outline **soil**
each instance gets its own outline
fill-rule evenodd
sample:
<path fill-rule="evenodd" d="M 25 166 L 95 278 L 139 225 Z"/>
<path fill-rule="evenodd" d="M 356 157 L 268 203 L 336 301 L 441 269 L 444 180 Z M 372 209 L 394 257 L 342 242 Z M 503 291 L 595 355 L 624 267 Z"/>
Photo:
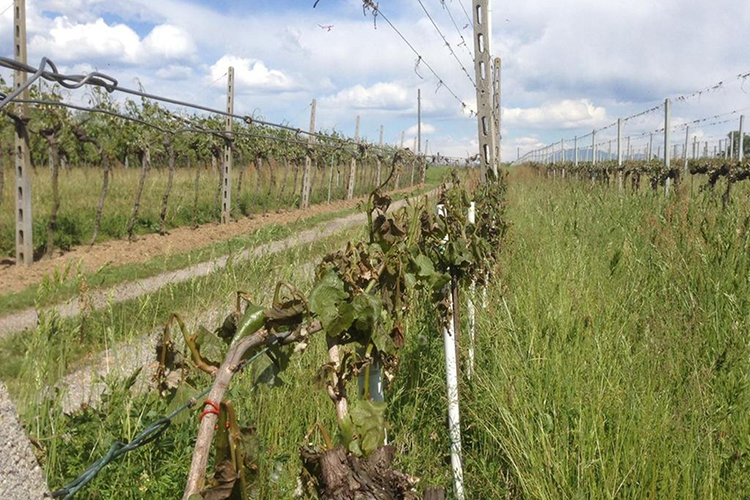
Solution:
<path fill-rule="evenodd" d="M 236 220 L 226 224 L 211 223 L 194 228 L 187 227 L 175 228 L 163 236 L 157 233 L 140 236 L 132 242 L 125 240 L 113 240 L 90 246 L 82 246 L 65 253 L 47 256 L 28 267 L 15 266 L 13 258 L 0 261 L 0 288 L 3 294 L 17 292 L 29 286 L 39 283 L 56 269 L 61 270 L 69 266 L 75 270 L 80 265 L 83 272 L 89 273 L 94 272 L 106 265 L 121 265 L 133 263 L 145 262 L 155 257 L 179 253 L 202 247 L 217 241 L 225 240 L 249 233 L 262 227 L 272 224 L 285 224 L 320 214 L 344 210 L 355 207 L 363 198 L 314 205 L 306 209 L 298 209 L 261 214 Z M 414 188 L 407 188 L 396 192 L 408 192 Z"/>
<path fill-rule="evenodd" d="M 166 272 L 150 277 L 122 283 L 106 288 L 96 289 L 90 292 L 87 297 L 88 306 L 95 310 L 105 307 L 112 301 L 116 303 L 136 298 L 156 291 L 165 286 L 208 275 L 218 269 L 225 267 L 229 261 L 229 255 L 220 257 L 177 270 Z M 347 216 L 335 219 L 300 232 L 286 239 L 267 243 L 251 249 L 247 249 L 233 256 L 232 262 L 243 262 L 253 257 L 276 253 L 295 246 L 312 242 L 330 236 L 345 228 L 363 224 L 365 220 L 365 213 L 358 212 Z M 33 328 L 37 323 L 39 312 L 36 308 L 30 307 L 0 318 L 0 339 L 29 328 Z M 81 305 L 78 298 L 72 298 L 64 303 L 53 305 L 61 319 L 79 315 Z M 238 221 L 225 226 L 214 226 L 195 229 L 199 233 L 204 229 L 228 229 L 232 226 L 241 225 L 244 221 Z M 397 209 L 406 203 L 402 199 L 391 204 L 391 209 Z M 240 232 L 230 233 L 223 232 L 225 239 L 242 233 Z M 277 222 L 281 220 L 269 215 L 266 219 L 266 225 L 271 220 Z M 162 238 L 173 238 L 179 233 L 175 232 Z M 182 251 L 188 249 L 187 243 L 179 245 Z M 309 211 L 296 211 L 306 215 L 316 213 Z M 85 259 L 89 266 L 95 258 Z M 343 209 L 347 205 L 340 204 L 338 209 Z M 212 240 L 202 240 L 204 245 Z M 350 204 L 357 202 L 353 200 L 345 203 Z M 129 245 L 138 246 L 138 241 Z M 197 236 L 193 233 L 193 243 Z M 178 243 L 170 240 L 173 245 Z M 122 244 L 127 242 L 112 242 Z"/>

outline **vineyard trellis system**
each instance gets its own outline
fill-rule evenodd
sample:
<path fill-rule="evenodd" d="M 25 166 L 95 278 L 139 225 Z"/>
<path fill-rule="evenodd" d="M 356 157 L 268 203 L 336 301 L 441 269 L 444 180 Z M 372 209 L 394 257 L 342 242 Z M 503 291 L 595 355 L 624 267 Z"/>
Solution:
<path fill-rule="evenodd" d="M 728 203 L 732 185 L 750 178 L 750 158 L 738 159 L 716 158 L 700 158 L 681 161 L 678 165 L 667 168 L 663 162 L 655 160 L 650 161 L 634 160 L 625 161 L 620 165 L 614 160 L 599 162 L 595 164 L 588 162 L 583 163 L 563 162 L 554 164 L 528 163 L 531 167 L 538 171 L 543 172 L 549 177 L 565 179 L 567 175 L 579 179 L 587 179 L 609 185 L 615 178 L 620 179 L 634 191 L 638 191 L 644 178 L 648 180 L 648 185 L 655 190 L 660 186 L 664 186 L 669 178 L 677 185 L 686 173 L 705 176 L 705 184 L 703 188 L 713 191 L 720 179 L 724 179 L 726 183 L 722 196 L 724 203 Z"/>
<path fill-rule="evenodd" d="M 491 279 L 507 226 L 504 217 L 505 177 L 497 178 L 468 190 L 455 175 L 440 188 L 438 215 L 426 199 L 390 213 L 391 199 L 381 191 L 394 177 L 408 156 L 396 153 L 387 178 L 370 195 L 365 209 L 367 217 L 366 240 L 324 257 L 317 268 L 313 288 L 306 295 L 290 283 L 278 283 L 270 306 L 254 304 L 246 294 L 238 291 L 233 312 L 213 332 L 204 328 L 191 335 L 178 315 L 171 316 L 157 345 L 159 367 L 154 381 L 158 391 L 182 412 L 196 405 L 202 409 L 195 447 L 183 499 L 220 498 L 248 498 L 247 465 L 244 460 L 244 439 L 232 403 L 224 398 L 233 376 L 252 361 L 255 382 L 273 385 L 292 357 L 303 353 L 316 333 L 325 333 L 329 361 L 318 370 L 337 417 L 338 431 L 335 435 L 317 425 L 324 444 L 320 449 L 302 447 L 301 456 L 307 485 L 323 499 L 361 498 L 365 499 L 418 498 L 414 478 L 391 468 L 395 448 L 386 444 L 385 402 L 379 401 L 366 389 L 360 398 L 351 398 L 346 385 L 358 376 L 368 388 L 373 375 L 391 381 L 398 371 L 398 351 L 405 344 L 406 319 L 414 305 L 427 302 L 436 305 L 443 325 L 455 326 L 455 334 L 445 342 L 458 343 L 458 291 L 484 285 Z M 124 453 L 116 452 L 99 461 L 74 482 L 53 495 L 71 498 L 105 465 Z M 195 389 L 200 371 L 214 379 L 210 388 L 200 393 Z M 139 446 L 157 438 L 170 425 L 169 418 L 159 420 L 158 432 L 148 435 Z M 185 346 L 179 349 L 170 334 L 174 323 L 180 328 Z M 212 442 L 215 446 L 214 472 L 205 480 Z M 129 450 L 138 447 L 131 443 L 117 448 Z M 473 203 L 477 217 L 468 217 Z M 380 365 L 377 376 L 372 365 Z"/>
<path fill-rule="evenodd" d="M 244 180 L 253 172 L 256 182 L 250 199 L 273 197 L 275 203 L 306 207 L 312 199 L 317 202 L 363 195 L 373 189 L 381 175 L 379 165 L 390 162 L 397 153 L 407 156 L 402 168 L 411 172 L 405 176 L 399 171 L 388 187 L 394 190 L 422 182 L 428 164 L 455 160 L 445 157 L 428 157 L 387 145 L 349 139 L 336 132 L 305 130 L 170 99 L 120 87 L 112 77 L 95 73 L 83 77 L 58 73 L 53 63 L 43 58 L 39 69 L 0 57 L 0 65 L 33 73 L 35 77 L 53 82 L 53 87 L 28 86 L 26 99 L 18 89 L 12 90 L 1 81 L 3 105 L 13 102 L 30 107 L 28 114 L 19 115 L 13 106 L 3 106 L 3 112 L 12 120 L 0 122 L 0 140 L 8 144 L 16 131 L 29 138 L 31 168 L 47 162 L 50 169 L 52 206 L 46 219 L 44 243 L 34 248 L 36 253 L 50 252 L 55 246 L 66 249 L 70 243 L 58 240 L 58 216 L 61 204 L 58 186 L 61 165 L 99 165 L 102 178 L 98 203 L 91 218 L 94 222 L 90 243 L 95 243 L 101 232 L 102 217 L 115 167 L 131 165 L 133 160 L 140 165 L 140 174 L 134 194 L 131 213 L 123 230 L 131 240 L 139 228 L 148 230 L 148 223 L 139 218 L 144 186 L 153 167 L 164 165 L 169 174 L 162 198 L 157 227 L 160 234 L 167 232 L 170 199 L 175 171 L 192 166 L 195 170 L 195 192 L 192 210 L 192 226 L 207 219 L 199 216 L 200 167 L 210 165 L 217 174 L 217 193 L 214 203 L 213 220 L 222 220 L 222 187 L 229 184 L 238 201 L 229 208 L 232 217 L 250 214 L 242 191 L 250 188 Z M 62 90 L 89 86 L 88 106 L 65 102 Z M 239 172 L 227 182 L 222 164 L 227 161 L 226 148 L 230 159 L 237 164 Z M 172 111 L 162 106 L 160 102 L 187 106 L 212 115 Z M 140 103 L 128 98 L 121 104 L 111 97 L 114 90 L 140 96 Z M 223 126 L 221 117 L 238 120 L 230 130 Z M 341 169 L 346 163 L 361 164 L 360 168 Z M 261 184 L 265 178 L 268 192 Z M 52 71 L 43 70 L 48 64 Z"/>

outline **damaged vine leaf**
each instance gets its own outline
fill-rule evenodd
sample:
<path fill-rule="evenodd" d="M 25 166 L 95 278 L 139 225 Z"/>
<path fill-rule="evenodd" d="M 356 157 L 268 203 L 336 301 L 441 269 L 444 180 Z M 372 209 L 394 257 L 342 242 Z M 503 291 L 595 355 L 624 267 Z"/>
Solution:
<path fill-rule="evenodd" d="M 349 301 L 349 295 L 344 289 L 344 283 L 332 267 L 328 267 L 324 271 L 320 280 L 310 294 L 310 310 L 320 319 L 324 329 L 329 336 L 336 337 L 349 328 L 354 320 L 354 309 Z"/>
<path fill-rule="evenodd" d="M 194 398 L 200 392 L 192 386 L 188 381 L 183 380 L 177 388 L 166 410 L 166 414 L 170 414 Z M 187 421 L 191 418 L 191 414 L 188 412 L 181 412 L 172 418 L 172 424 L 179 425 Z"/>
<path fill-rule="evenodd" d="M 385 413 L 386 403 L 367 400 L 357 402 L 346 417 L 339 423 L 342 443 L 348 451 L 359 457 L 367 456 L 385 444 L 386 430 Z"/>

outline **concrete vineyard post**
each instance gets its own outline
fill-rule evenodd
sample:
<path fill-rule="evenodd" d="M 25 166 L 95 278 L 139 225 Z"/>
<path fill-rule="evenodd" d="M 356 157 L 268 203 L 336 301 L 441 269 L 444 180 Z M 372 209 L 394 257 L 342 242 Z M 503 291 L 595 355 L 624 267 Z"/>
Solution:
<path fill-rule="evenodd" d="M 692 155 L 693 159 L 697 159 L 698 157 L 698 140 L 697 136 L 698 135 L 694 136 L 693 145 L 693 150 Z"/>
<path fill-rule="evenodd" d="M 574 138 L 574 164 L 577 168 L 579 161 L 579 153 L 578 142 L 578 138 L 576 135 Z"/>
<path fill-rule="evenodd" d="M 595 130 L 593 131 L 592 132 L 592 162 L 595 166 L 596 164 L 596 130 Z"/>
<path fill-rule="evenodd" d="M 631 161 L 632 161 L 633 157 L 632 156 L 631 141 L 631 137 L 627 137 L 627 150 L 628 160 Z"/>
<path fill-rule="evenodd" d="M 671 161 L 670 149 L 671 133 L 671 103 L 670 99 L 666 99 L 665 102 L 664 135 L 664 163 L 665 167 L 669 172 Z M 668 196 L 670 191 L 671 178 L 667 177 L 665 184 L 665 195 Z"/>
<path fill-rule="evenodd" d="M 14 146 L 15 150 L 14 159 L 16 186 L 15 201 L 15 249 L 16 265 L 30 266 L 33 262 L 32 185 L 31 180 L 31 164 L 28 132 L 24 122 L 15 122 Z M 26 27 L 26 17 L 25 0 L 15 0 L 13 13 L 14 21 L 14 61 L 27 64 Z M 14 72 L 14 88 L 17 89 L 26 83 L 27 77 L 26 72 L 18 70 Z M 28 104 L 16 105 L 15 112 L 22 120 L 28 116 Z M 22 92 L 20 96 L 23 100 L 29 100 L 29 93 L 28 89 Z"/>
<path fill-rule="evenodd" d="M 684 147 L 684 163 L 683 170 L 687 172 L 688 166 L 688 156 L 687 152 L 689 143 L 690 131 L 690 127 L 686 125 L 686 131 Z"/>
<path fill-rule="evenodd" d="M 501 126 L 501 75 L 502 63 L 501 58 L 497 57 L 494 59 L 493 78 L 493 116 L 496 136 L 495 143 L 495 149 L 493 169 L 493 174 L 497 179 L 498 170 L 501 164 L 501 143 L 502 139 Z"/>
<path fill-rule="evenodd" d="M 381 172 L 382 166 L 379 154 L 376 164 L 376 186 L 380 186 L 381 182 Z M 379 140 L 378 144 L 382 149 L 383 143 L 383 125 L 381 125 L 379 131 Z"/>
<path fill-rule="evenodd" d="M 623 175 L 621 170 L 623 161 L 622 154 L 622 120 L 618 118 L 617 123 L 617 152 L 618 174 L 618 192 L 623 193 Z"/>
<path fill-rule="evenodd" d="M 443 334 L 446 369 L 446 377 L 448 408 L 448 420 L 449 436 L 451 444 L 451 463 L 454 481 L 455 495 L 458 500 L 465 500 L 463 477 L 459 400 L 458 389 L 458 375 L 456 343 L 453 315 L 454 307 L 452 295 L 449 283 L 446 287 L 449 299 L 447 318 L 443 318 Z M 437 207 L 438 216 L 445 217 L 445 207 L 440 203 Z"/>
<path fill-rule="evenodd" d="M 612 142 L 611 138 L 608 142 L 608 147 L 607 160 L 612 160 Z"/>
<path fill-rule="evenodd" d="M 739 132 L 738 155 L 739 162 L 744 159 L 744 129 L 745 115 L 740 115 Z"/>
<path fill-rule="evenodd" d="M 222 208 L 221 221 L 225 224 L 231 221 L 231 198 L 232 176 L 232 145 L 229 139 L 227 139 L 224 146 L 222 166 L 223 171 L 222 180 Z M 226 111 L 230 114 L 234 114 L 234 68 L 230 66 L 227 73 L 227 102 Z M 225 130 L 230 138 L 233 126 L 233 118 L 230 116 L 225 116 Z"/>
<path fill-rule="evenodd" d="M 649 134 L 648 154 L 648 159 L 646 160 L 650 161 L 653 157 L 653 132 Z"/>
<path fill-rule="evenodd" d="M 418 89 L 417 100 L 417 146 L 415 149 L 416 154 L 419 155 L 421 152 L 421 89 Z"/>
<path fill-rule="evenodd" d="M 352 158 L 351 162 L 350 171 L 349 181 L 347 191 L 347 199 L 353 199 L 354 196 L 355 182 L 357 166 L 356 158 Z M 355 142 L 359 142 L 360 116 L 357 116 L 355 123 Z"/>
<path fill-rule="evenodd" d="M 310 203 L 311 180 L 312 174 L 312 164 L 311 151 L 308 150 L 305 159 L 305 166 L 303 174 L 303 185 L 301 207 L 305 208 L 309 207 Z M 309 131 L 311 134 L 315 134 L 316 107 L 316 101 L 314 98 L 311 103 L 311 110 Z M 310 134 L 308 141 L 308 149 L 314 141 L 314 137 Z"/>
<path fill-rule="evenodd" d="M 467 375 L 468 379 L 471 380 L 473 372 L 475 356 L 475 310 L 474 299 L 476 291 L 476 285 L 474 280 L 472 279 L 469 286 L 469 292 L 467 300 L 468 322 L 469 345 L 468 352 L 469 364 L 468 362 Z M 469 224 L 475 224 L 476 216 L 476 207 L 475 202 L 472 201 L 468 210 L 468 220 Z"/>
<path fill-rule="evenodd" d="M 400 148 L 400 149 L 404 149 L 405 133 L 405 131 L 402 131 L 401 135 Z"/>
<path fill-rule="evenodd" d="M 496 136 L 494 123 L 492 119 L 492 81 L 490 52 L 491 48 L 489 6 L 489 0 L 473 0 L 474 54 L 476 82 L 476 91 L 479 153 L 482 182 L 486 181 L 488 169 L 495 169 L 495 160 L 494 156 Z"/>
<path fill-rule="evenodd" d="M 560 144 L 560 153 L 562 166 L 562 170 L 561 173 L 562 179 L 565 179 L 566 174 L 565 167 L 565 143 L 564 139 L 561 139 Z"/>

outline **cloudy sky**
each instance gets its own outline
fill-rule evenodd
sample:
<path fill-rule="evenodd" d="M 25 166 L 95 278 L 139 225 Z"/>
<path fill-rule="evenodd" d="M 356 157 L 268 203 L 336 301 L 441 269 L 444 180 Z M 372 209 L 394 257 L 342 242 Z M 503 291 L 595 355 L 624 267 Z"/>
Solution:
<path fill-rule="evenodd" d="M 398 143 L 404 130 L 410 147 L 416 131 L 416 93 L 421 87 L 423 98 L 423 131 L 431 152 L 460 156 L 476 152 L 476 121 L 463 111 L 458 101 L 436 80 L 384 21 L 363 15 L 361 0 L 321 0 L 316 10 L 311 0 L 27 0 L 29 62 L 35 66 L 42 56 L 48 56 L 64 71 L 82 73 L 95 69 L 113 76 L 126 86 L 143 85 L 148 91 L 223 108 L 227 66 L 236 67 L 236 111 L 305 127 L 309 120 L 309 102 L 318 99 L 317 126 L 353 135 L 355 116 L 361 115 L 363 135 L 374 140 L 379 126 L 385 126 L 385 141 Z M 664 98 L 688 94 L 724 80 L 720 90 L 675 103 L 673 112 L 676 123 L 750 107 L 750 96 L 735 75 L 749 72 L 750 2 L 720 0 L 495 0 L 492 13 L 492 53 L 503 58 L 503 158 L 515 158 L 517 146 L 524 151 L 559 138 L 585 134 L 614 120 L 658 105 Z M 417 0 L 380 0 L 380 8 L 465 104 L 476 109 L 474 87 L 446 47 Z M 461 2 L 469 13 L 470 0 L 421 0 L 473 77 L 470 55 L 461 40 L 471 41 L 471 30 Z M 661 127 L 659 111 L 626 122 L 626 136 Z M 0 30 L 7 56 L 12 56 L 12 8 L 1 15 Z M 732 123 L 696 130 L 701 138 L 720 137 Z"/>

